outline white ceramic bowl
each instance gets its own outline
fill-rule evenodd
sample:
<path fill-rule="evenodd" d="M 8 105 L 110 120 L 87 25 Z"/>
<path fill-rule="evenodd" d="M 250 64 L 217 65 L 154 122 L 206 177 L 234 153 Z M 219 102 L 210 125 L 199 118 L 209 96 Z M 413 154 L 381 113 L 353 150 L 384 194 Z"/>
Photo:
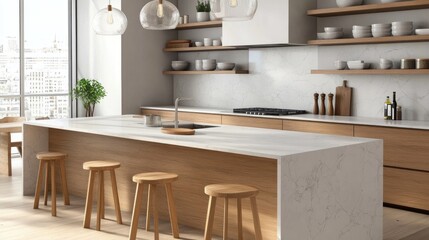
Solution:
<path fill-rule="evenodd" d="M 203 42 L 197 41 L 196 43 L 195 41 L 195 46 L 198 47 L 202 47 L 203 46 Z"/>
<path fill-rule="evenodd" d="M 397 22 L 392 22 L 392 27 L 408 27 L 412 26 L 411 27 L 413 26 L 413 22 L 409 21 L 399 21 Z"/>
<path fill-rule="evenodd" d="M 202 62 L 202 69 L 205 71 L 211 71 L 216 69 L 216 60 L 214 59 L 203 59 Z"/>
<path fill-rule="evenodd" d="M 385 37 L 393 35 L 389 32 L 387 33 L 374 33 L 373 31 L 372 36 L 377 38 L 378 37 Z"/>
<path fill-rule="evenodd" d="M 353 37 L 356 38 L 368 38 L 373 36 L 371 32 L 363 34 L 361 33 L 353 33 Z"/>
<path fill-rule="evenodd" d="M 380 63 L 379 66 L 380 64 L 380 69 L 391 69 L 393 67 L 393 63 L 388 64 L 386 63 Z"/>
<path fill-rule="evenodd" d="M 235 65 L 235 63 L 219 62 L 217 64 L 217 68 L 220 70 L 230 70 L 234 69 Z"/>
<path fill-rule="evenodd" d="M 357 30 L 352 30 L 352 33 L 361 34 L 371 34 L 372 32 L 372 30 L 363 30 L 365 31 Z"/>
<path fill-rule="evenodd" d="M 320 39 L 326 39 L 326 32 L 319 32 L 321 33 L 317 33 L 317 38 Z"/>
<path fill-rule="evenodd" d="M 352 63 L 347 63 L 348 68 L 351 70 L 359 70 L 364 69 L 365 63 L 358 63 L 350 64 Z"/>
<path fill-rule="evenodd" d="M 339 27 L 325 27 L 324 29 L 326 33 L 335 32 L 343 32 L 343 28 Z"/>
<path fill-rule="evenodd" d="M 415 32 L 417 35 L 429 35 L 429 28 L 425 28 L 427 29 L 416 29 Z"/>
<path fill-rule="evenodd" d="M 363 0 L 336 0 L 337 6 L 340 7 L 344 7 L 360 5 L 363 3 Z"/>
<path fill-rule="evenodd" d="M 324 36 L 324 39 L 337 39 L 343 37 L 343 32 L 326 32 Z"/>
<path fill-rule="evenodd" d="M 353 25 L 353 28 L 351 29 L 356 30 L 371 30 L 371 26 L 367 26 Z"/>
<path fill-rule="evenodd" d="M 347 67 L 347 63 L 346 61 L 336 60 L 334 63 L 335 69 L 338 70 L 343 70 Z"/>
<path fill-rule="evenodd" d="M 179 71 L 186 70 L 188 67 L 189 66 L 189 62 L 185 61 L 172 61 L 172 64 L 171 65 L 174 70 Z"/>
<path fill-rule="evenodd" d="M 413 34 L 413 30 L 392 30 L 392 35 L 395 36 L 404 36 L 411 35 Z"/>
<path fill-rule="evenodd" d="M 392 26 L 392 24 L 390 23 L 379 23 L 375 24 L 372 24 L 371 27 L 374 28 L 391 28 Z"/>

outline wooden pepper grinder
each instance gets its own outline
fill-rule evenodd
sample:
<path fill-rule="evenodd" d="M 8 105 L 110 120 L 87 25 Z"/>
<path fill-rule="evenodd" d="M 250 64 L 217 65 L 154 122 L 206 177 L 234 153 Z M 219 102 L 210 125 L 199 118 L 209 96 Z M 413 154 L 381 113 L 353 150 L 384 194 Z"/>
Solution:
<path fill-rule="evenodd" d="M 314 101 L 313 114 L 319 114 L 318 99 L 319 95 L 318 93 L 314 93 Z"/>
<path fill-rule="evenodd" d="M 328 96 L 328 115 L 334 115 L 333 99 L 333 96 L 335 96 L 331 93 L 329 93 Z"/>
<path fill-rule="evenodd" d="M 322 93 L 321 96 L 321 105 L 320 110 L 321 108 L 320 113 L 320 115 L 325 115 L 326 113 L 325 102 L 325 98 L 326 94 L 324 93 Z"/>

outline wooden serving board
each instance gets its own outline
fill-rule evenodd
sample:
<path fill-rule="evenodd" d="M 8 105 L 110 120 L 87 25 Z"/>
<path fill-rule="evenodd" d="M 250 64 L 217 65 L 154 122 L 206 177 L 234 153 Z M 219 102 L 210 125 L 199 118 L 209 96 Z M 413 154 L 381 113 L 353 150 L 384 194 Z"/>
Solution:
<path fill-rule="evenodd" d="M 348 87 L 347 86 L 347 82 L 348 81 L 344 80 L 343 85 L 336 88 L 335 103 L 335 115 L 344 116 L 351 116 L 351 108 L 352 92 L 352 88 Z"/>
<path fill-rule="evenodd" d="M 193 135 L 195 134 L 195 130 L 191 129 L 183 128 L 163 128 L 161 129 L 162 133 L 178 135 Z"/>

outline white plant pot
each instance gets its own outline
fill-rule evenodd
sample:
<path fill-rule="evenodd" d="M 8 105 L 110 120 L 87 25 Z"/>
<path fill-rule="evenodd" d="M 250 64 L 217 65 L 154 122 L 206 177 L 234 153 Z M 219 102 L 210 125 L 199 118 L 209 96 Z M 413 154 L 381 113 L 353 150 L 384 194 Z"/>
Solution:
<path fill-rule="evenodd" d="M 208 12 L 197 12 L 196 15 L 197 22 L 202 22 L 211 20 L 210 19 L 210 13 Z"/>

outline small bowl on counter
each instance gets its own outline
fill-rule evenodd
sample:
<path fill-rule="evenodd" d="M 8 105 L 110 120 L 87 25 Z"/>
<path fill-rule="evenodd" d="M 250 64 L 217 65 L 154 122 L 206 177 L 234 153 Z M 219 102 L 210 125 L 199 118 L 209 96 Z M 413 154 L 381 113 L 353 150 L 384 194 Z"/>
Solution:
<path fill-rule="evenodd" d="M 173 70 L 178 71 L 180 71 L 187 70 L 187 69 L 189 66 L 189 62 L 185 61 L 172 61 L 171 67 L 172 65 Z"/>
<path fill-rule="evenodd" d="M 217 64 L 217 68 L 220 70 L 233 70 L 235 66 L 235 63 L 219 62 Z"/>

